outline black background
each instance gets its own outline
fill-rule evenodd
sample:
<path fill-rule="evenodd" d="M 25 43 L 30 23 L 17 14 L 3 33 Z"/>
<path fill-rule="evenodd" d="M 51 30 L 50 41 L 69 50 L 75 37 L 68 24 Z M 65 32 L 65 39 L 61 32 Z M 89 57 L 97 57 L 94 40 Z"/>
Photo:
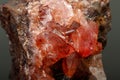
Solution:
<path fill-rule="evenodd" d="M 110 4 L 112 15 L 112 29 L 108 34 L 107 39 L 108 37 L 108 42 L 106 47 L 102 53 L 103 53 L 103 59 L 104 69 L 107 76 L 107 80 L 120 80 L 120 0 L 110 0 Z M 4 30 L 0 27 L 0 80 L 8 80 L 9 71 L 10 71 L 11 62 L 11 58 L 9 52 L 9 48 L 8 44 L 9 44 L 8 38 L 7 38 Z M 0 0 L 0 4 L 3 4 L 1 3 L 8 1 L 6 0 Z"/>

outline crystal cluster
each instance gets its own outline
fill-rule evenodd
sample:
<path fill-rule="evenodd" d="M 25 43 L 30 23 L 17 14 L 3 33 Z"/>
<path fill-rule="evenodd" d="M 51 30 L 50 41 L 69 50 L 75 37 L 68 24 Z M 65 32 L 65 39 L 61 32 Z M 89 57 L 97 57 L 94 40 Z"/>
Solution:
<path fill-rule="evenodd" d="M 2 25 L 9 37 L 11 43 L 10 46 L 10 50 L 12 58 L 12 67 L 10 75 L 10 79 L 13 80 L 106 80 L 106 79 L 102 65 L 101 56 L 101 52 L 104 48 L 106 44 L 106 35 L 107 33 L 110 29 L 110 24 L 111 18 L 109 6 L 109 0 L 18 0 L 14 1 L 10 0 L 7 4 L 1 5 L 0 10 L 0 20 Z"/>

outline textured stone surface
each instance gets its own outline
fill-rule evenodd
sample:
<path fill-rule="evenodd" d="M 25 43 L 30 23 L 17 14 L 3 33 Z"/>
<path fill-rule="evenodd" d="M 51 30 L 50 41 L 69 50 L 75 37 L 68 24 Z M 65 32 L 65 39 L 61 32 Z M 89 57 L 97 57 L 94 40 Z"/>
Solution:
<path fill-rule="evenodd" d="M 12 59 L 12 67 L 10 75 L 10 79 L 13 80 L 106 80 L 102 64 L 102 56 L 101 52 L 104 48 L 106 44 L 106 35 L 107 33 L 110 29 L 110 24 L 111 18 L 109 6 L 109 0 L 15 0 L 17 1 L 10 0 L 7 4 L 1 5 L 0 10 L 0 20 L 2 25 L 6 32 L 9 36 L 10 42 L 10 51 Z"/>

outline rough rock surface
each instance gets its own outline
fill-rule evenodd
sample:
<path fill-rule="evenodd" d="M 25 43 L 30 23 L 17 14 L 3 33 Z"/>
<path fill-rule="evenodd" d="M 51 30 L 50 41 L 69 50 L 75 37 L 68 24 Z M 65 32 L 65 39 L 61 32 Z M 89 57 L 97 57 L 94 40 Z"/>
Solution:
<path fill-rule="evenodd" d="M 107 33 L 110 29 L 111 16 L 110 13 L 109 4 L 109 0 L 11 0 L 6 4 L 4 4 L 0 6 L 0 19 L 2 26 L 5 30 L 9 37 L 10 43 L 10 51 L 12 59 L 12 66 L 10 75 L 10 79 L 13 80 L 106 80 L 106 77 L 104 73 L 102 62 L 102 56 L 101 52 L 104 48 L 106 44 L 106 37 Z"/>

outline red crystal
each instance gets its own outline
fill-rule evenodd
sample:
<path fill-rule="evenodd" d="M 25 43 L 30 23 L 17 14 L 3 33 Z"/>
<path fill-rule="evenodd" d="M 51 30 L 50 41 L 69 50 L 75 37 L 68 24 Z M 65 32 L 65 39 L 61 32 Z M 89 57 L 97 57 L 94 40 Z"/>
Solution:
<path fill-rule="evenodd" d="M 47 63 L 47 61 L 46 62 L 45 64 L 48 66 L 49 65 L 51 65 L 62 58 L 66 57 L 74 51 L 72 47 L 70 46 L 72 45 L 67 44 L 64 40 L 55 34 L 50 32 L 44 32 L 43 34 L 39 34 L 37 39 L 36 42 L 37 47 L 41 50 L 43 55 L 41 56 L 45 56 L 43 57 L 48 58 L 47 60 L 52 60 L 52 62 L 51 63 Z"/>
<path fill-rule="evenodd" d="M 37 35 L 36 41 L 36 45 L 39 50 L 41 53 L 38 54 L 42 55 L 42 59 L 44 67 L 46 67 L 46 68 L 54 64 L 58 61 L 63 58 L 66 58 L 63 61 L 63 65 L 62 63 L 64 73 L 69 77 L 72 77 L 75 72 L 77 68 L 79 57 L 76 56 L 76 54 L 79 54 L 79 56 L 84 57 L 84 58 L 89 56 L 95 54 L 99 53 L 102 49 L 102 44 L 98 42 L 98 31 L 99 27 L 98 27 L 97 23 L 93 22 L 94 21 L 89 21 L 85 20 L 84 15 L 78 11 L 76 14 L 81 14 L 80 22 L 78 21 L 79 19 L 75 16 L 69 21 L 73 24 L 69 23 L 70 25 L 66 26 L 68 27 L 67 29 L 65 25 L 59 25 L 63 23 L 56 23 L 59 21 L 62 22 L 60 17 L 60 15 L 63 16 L 63 14 L 61 14 L 58 16 L 56 16 L 58 13 L 53 13 L 56 14 L 56 15 L 52 15 L 55 19 L 55 21 L 54 20 L 47 23 L 47 26 L 43 32 Z M 40 59 L 36 59 L 36 66 L 38 66 L 38 68 L 41 64 L 39 60 Z M 42 13 L 42 17 L 45 15 L 44 8 L 42 11 L 44 14 Z M 47 11 L 47 7 L 45 7 L 45 11 Z M 57 30 L 57 32 L 53 32 L 56 30 Z M 43 21 L 45 20 L 43 19 L 42 19 Z M 56 20 L 57 22 L 55 22 Z M 83 24 L 84 23 L 86 24 Z"/>
<path fill-rule="evenodd" d="M 93 22 L 89 22 L 89 26 L 81 26 L 75 31 L 77 32 L 74 32 L 71 36 L 71 37 L 73 41 L 73 45 L 76 51 L 83 57 L 87 57 L 93 54 L 99 53 L 102 49 L 102 47 L 101 42 L 100 44 L 97 40 L 98 36 L 98 28 L 97 24 Z"/>

